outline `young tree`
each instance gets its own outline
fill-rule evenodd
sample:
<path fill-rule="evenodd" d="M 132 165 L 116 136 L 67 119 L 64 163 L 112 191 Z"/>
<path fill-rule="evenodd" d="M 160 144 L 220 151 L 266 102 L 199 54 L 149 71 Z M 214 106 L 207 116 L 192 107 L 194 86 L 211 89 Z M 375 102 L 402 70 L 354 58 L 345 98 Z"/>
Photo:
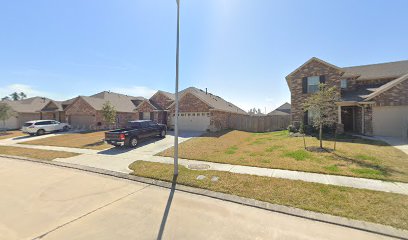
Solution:
<path fill-rule="evenodd" d="M 339 98 L 336 87 L 329 87 L 325 84 L 319 84 L 319 91 L 315 93 L 308 97 L 303 105 L 305 111 L 308 111 L 312 113 L 312 125 L 319 129 L 320 148 L 323 148 L 322 140 L 323 130 L 323 126 L 331 126 L 335 124 L 337 120 L 336 102 L 340 99 Z"/>
<path fill-rule="evenodd" d="M 5 131 L 5 121 L 11 117 L 13 116 L 13 111 L 11 107 L 8 104 L 4 103 L 0 103 L 0 122 L 1 120 L 3 124 L 3 128 Z"/>
<path fill-rule="evenodd" d="M 20 96 L 17 92 L 13 92 L 15 93 L 10 94 L 10 96 L 13 101 L 17 101 L 20 100 Z"/>
<path fill-rule="evenodd" d="M 110 125 L 111 125 L 115 124 L 116 120 L 116 117 L 117 113 L 115 107 L 108 101 L 106 102 L 105 102 L 102 108 L 102 112 L 104 120 Z"/>

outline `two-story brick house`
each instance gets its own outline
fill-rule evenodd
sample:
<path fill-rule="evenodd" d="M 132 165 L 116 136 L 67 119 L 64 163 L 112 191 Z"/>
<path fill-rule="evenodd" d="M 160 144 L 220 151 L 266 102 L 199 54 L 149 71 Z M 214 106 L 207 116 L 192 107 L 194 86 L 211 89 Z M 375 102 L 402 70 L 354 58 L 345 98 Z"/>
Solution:
<path fill-rule="evenodd" d="M 318 90 L 319 83 L 324 83 L 330 86 L 336 87 L 340 96 L 340 100 L 337 104 L 337 118 L 338 126 L 346 131 L 368 135 L 407 137 L 408 133 L 408 61 L 402 61 L 342 68 L 313 57 L 291 73 L 286 78 L 291 94 L 291 118 L 292 122 L 303 122 L 309 125 L 313 113 L 303 111 L 303 104 L 306 98 Z"/>

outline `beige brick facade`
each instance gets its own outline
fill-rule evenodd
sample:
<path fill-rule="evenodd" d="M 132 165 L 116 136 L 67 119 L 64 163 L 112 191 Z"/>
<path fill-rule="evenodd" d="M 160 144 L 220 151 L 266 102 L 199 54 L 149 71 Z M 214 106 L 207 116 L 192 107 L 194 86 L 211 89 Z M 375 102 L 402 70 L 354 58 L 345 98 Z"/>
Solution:
<path fill-rule="evenodd" d="M 388 90 L 380 94 L 372 99 L 376 104 L 374 105 L 379 106 L 393 106 L 408 105 L 408 80 L 402 82 Z"/>
<path fill-rule="evenodd" d="M 159 92 L 158 92 L 149 99 L 159 106 L 163 109 L 167 109 L 174 101 L 163 94 Z"/>
<path fill-rule="evenodd" d="M 204 102 L 191 93 L 186 94 L 180 98 L 179 103 L 179 112 L 208 112 L 210 109 L 209 105 Z M 174 105 L 168 110 L 172 113 L 174 113 L 175 109 L 175 105 Z"/>

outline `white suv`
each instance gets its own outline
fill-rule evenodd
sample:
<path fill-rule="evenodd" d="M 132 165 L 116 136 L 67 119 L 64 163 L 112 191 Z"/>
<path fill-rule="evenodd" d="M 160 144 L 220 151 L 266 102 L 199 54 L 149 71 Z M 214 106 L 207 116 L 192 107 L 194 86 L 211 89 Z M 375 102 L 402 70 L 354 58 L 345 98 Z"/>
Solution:
<path fill-rule="evenodd" d="M 67 131 L 71 128 L 70 125 L 53 120 L 38 120 L 34 121 L 30 121 L 25 123 L 21 129 L 23 133 L 26 133 L 32 135 L 42 135 L 46 133 L 60 131 Z"/>

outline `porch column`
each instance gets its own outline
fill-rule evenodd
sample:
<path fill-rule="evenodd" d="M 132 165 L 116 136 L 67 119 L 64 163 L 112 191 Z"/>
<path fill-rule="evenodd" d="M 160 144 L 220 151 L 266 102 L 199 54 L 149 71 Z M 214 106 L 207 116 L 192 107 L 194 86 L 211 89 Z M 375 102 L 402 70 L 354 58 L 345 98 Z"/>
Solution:
<path fill-rule="evenodd" d="M 339 104 L 338 109 L 338 123 L 341 124 L 342 123 L 341 120 L 341 107 Z"/>

